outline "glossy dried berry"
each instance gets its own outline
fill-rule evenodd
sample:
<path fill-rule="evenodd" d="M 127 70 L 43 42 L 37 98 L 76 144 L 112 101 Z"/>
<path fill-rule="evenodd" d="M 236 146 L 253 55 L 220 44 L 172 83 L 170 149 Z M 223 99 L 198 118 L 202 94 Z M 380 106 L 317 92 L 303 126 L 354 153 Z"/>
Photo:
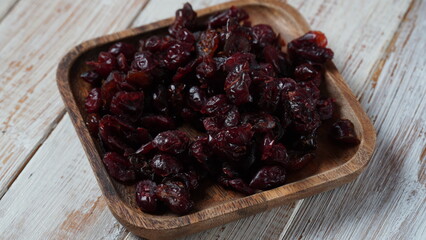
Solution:
<path fill-rule="evenodd" d="M 361 142 L 360 141 L 357 137 L 354 129 L 354 125 L 350 120 L 346 119 L 341 119 L 333 123 L 333 124 L 330 131 L 331 133 L 332 138 L 338 142 L 350 145 L 357 145 Z"/>
<path fill-rule="evenodd" d="M 86 112 L 89 113 L 98 113 L 101 108 L 102 104 L 101 93 L 101 89 L 99 88 L 94 88 L 88 93 L 90 94 L 86 97 L 85 104 Z"/>
<path fill-rule="evenodd" d="M 264 190 L 279 186 L 285 183 L 286 176 L 286 172 L 284 168 L 280 166 L 276 165 L 274 166 L 266 166 L 260 169 L 255 175 L 251 181 L 249 185 L 252 188 L 257 189 Z"/>
<path fill-rule="evenodd" d="M 158 199 L 157 195 L 155 194 L 156 188 L 156 183 L 150 180 L 144 180 L 139 182 L 138 182 L 136 186 L 136 202 L 141 209 L 143 211 L 149 213 L 154 213 L 157 211 Z"/>
<path fill-rule="evenodd" d="M 192 208 L 194 204 L 192 200 L 190 199 L 190 195 L 188 190 L 185 185 L 185 184 L 179 181 L 171 181 L 158 185 L 156 189 L 156 194 L 159 199 L 173 212 L 177 214 L 182 215 L 188 213 Z"/>
<path fill-rule="evenodd" d="M 180 162 L 174 157 L 170 155 L 161 153 L 162 154 L 158 154 L 153 157 L 150 163 L 151 167 L 155 174 L 160 175 L 158 176 L 164 177 L 181 172 L 183 169 L 182 163 Z"/>
<path fill-rule="evenodd" d="M 142 115 L 143 111 L 144 103 L 144 92 L 130 92 L 120 91 L 115 94 L 111 101 L 110 108 L 110 112 L 116 115 L 121 116 L 132 118 L 131 117 L 137 118 Z"/>
<path fill-rule="evenodd" d="M 120 154 L 113 152 L 109 152 L 104 155 L 103 161 L 108 172 L 113 178 L 121 182 L 126 183 L 130 183 L 136 180 L 136 175 L 134 170 L 130 162 Z"/>

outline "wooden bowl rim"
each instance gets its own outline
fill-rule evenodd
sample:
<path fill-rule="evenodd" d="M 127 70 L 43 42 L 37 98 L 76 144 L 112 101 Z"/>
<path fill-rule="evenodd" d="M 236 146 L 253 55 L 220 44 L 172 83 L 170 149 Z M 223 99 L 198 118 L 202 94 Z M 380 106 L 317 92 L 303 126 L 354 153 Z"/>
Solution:
<path fill-rule="evenodd" d="M 113 215 L 124 225 L 131 228 L 141 228 L 147 230 L 170 230 L 207 221 L 211 221 L 224 215 L 235 214 L 245 217 L 249 208 L 258 209 L 255 211 L 262 211 L 278 205 L 312 195 L 318 192 L 328 190 L 353 180 L 366 166 L 374 151 L 376 136 L 374 129 L 368 117 L 345 82 L 333 63 L 328 63 L 326 75 L 339 89 L 345 92 L 344 96 L 360 122 L 362 136 L 358 150 L 349 161 L 337 167 L 280 187 L 237 199 L 182 216 L 158 216 L 138 212 L 128 206 L 120 199 L 108 174 L 104 168 L 99 154 L 85 124 L 76 102 L 73 96 L 70 81 L 70 71 L 76 60 L 85 52 L 95 47 L 116 41 L 125 38 L 155 30 L 170 25 L 174 18 L 169 18 L 151 24 L 122 31 L 83 42 L 72 49 L 62 58 L 57 71 L 57 82 L 60 92 L 89 160 L 103 194 Z M 274 0 L 250 0 L 246 1 L 233 1 L 217 5 L 197 11 L 198 17 L 217 11 L 228 8 L 233 5 L 238 7 L 254 5 L 268 7 L 292 15 L 300 26 L 308 32 L 309 26 L 297 10 L 285 3 Z"/>

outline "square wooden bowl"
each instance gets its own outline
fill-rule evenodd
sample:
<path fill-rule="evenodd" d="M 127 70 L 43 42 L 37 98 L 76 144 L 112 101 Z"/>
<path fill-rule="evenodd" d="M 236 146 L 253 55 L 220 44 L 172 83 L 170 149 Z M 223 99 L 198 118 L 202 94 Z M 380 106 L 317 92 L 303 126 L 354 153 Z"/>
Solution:
<path fill-rule="evenodd" d="M 361 142 L 357 147 L 342 148 L 330 143 L 326 135 L 326 125 L 320 129 L 319 144 L 316 160 L 297 173 L 290 175 L 288 179 L 288 184 L 274 189 L 247 196 L 226 189 L 214 184 L 207 184 L 200 189 L 195 199 L 196 204 L 194 210 L 189 215 L 179 216 L 169 213 L 162 215 L 153 215 L 142 212 L 136 205 L 134 198 L 135 186 L 125 186 L 110 178 L 101 160 L 102 152 L 97 140 L 92 138 L 84 122 L 86 115 L 84 108 L 84 100 L 90 89 L 90 85 L 81 80 L 79 75 L 86 70 L 85 61 L 96 58 L 98 52 L 105 50 L 114 42 L 119 41 L 137 42 L 138 39 L 145 38 L 153 34 L 166 34 L 168 25 L 173 22 L 173 17 L 172 18 L 87 41 L 75 47 L 64 57 L 59 65 L 57 73 L 57 81 L 63 100 L 87 155 L 100 187 L 111 211 L 118 221 L 134 234 L 150 239 L 172 239 L 221 225 L 293 201 L 335 188 L 352 180 L 365 168 L 373 152 L 375 144 L 375 132 L 369 119 L 333 64 L 328 62 L 326 69 L 324 89 L 331 97 L 335 98 L 342 118 L 350 119 L 354 124 Z M 268 24 L 288 42 L 293 39 L 302 35 L 309 30 L 309 26 L 297 10 L 284 3 L 271 0 L 250 0 L 225 3 L 204 9 L 197 12 L 200 18 L 205 18 L 218 11 L 229 9 L 232 5 L 245 9 L 249 14 L 253 24 L 263 23 Z"/>

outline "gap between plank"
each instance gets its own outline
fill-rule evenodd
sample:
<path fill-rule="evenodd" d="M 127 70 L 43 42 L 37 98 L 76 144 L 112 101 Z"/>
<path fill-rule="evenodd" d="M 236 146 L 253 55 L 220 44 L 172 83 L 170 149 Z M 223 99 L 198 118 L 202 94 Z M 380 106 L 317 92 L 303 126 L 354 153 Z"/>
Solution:
<path fill-rule="evenodd" d="M 15 7 L 20 1 L 21 0 L 16 0 L 9 8 L 5 14 L 0 18 L 0 23 L 8 16 L 11 11 L 12 13 L 12 11 Z"/>
<path fill-rule="evenodd" d="M 65 108 L 63 108 L 58 115 L 49 126 L 49 127 L 42 138 L 40 140 L 33 148 L 23 162 L 22 166 L 17 170 L 10 182 L 3 190 L 0 190 L 0 200 L 1 200 L 8 190 L 13 184 L 23 170 L 27 165 L 32 158 L 47 139 L 51 134 L 62 119 L 63 119 L 66 112 Z M 133 23 L 143 10 L 149 1 L 150 0 L 147 0 L 140 8 L 131 21 L 126 27 L 126 29 L 132 26 Z M 20 0 L 17 0 L 10 8 L 6 14 L 0 19 L 0 24 L 4 18 L 10 13 Z"/>
<path fill-rule="evenodd" d="M 26 159 L 17 171 L 10 182 L 0 193 L 0 200 L 2 199 L 5 194 L 19 176 L 20 174 L 27 165 L 32 158 L 43 144 L 46 140 L 51 134 L 58 124 L 63 118 L 66 112 L 65 109 L 62 109 L 54 120 L 49 126 L 43 137 L 37 143 L 30 152 Z"/>
<path fill-rule="evenodd" d="M 373 66 L 372 70 L 372 74 L 369 74 L 376 84 L 383 69 L 383 67 L 387 61 L 390 54 L 395 46 L 396 41 L 399 35 L 399 33 L 402 29 L 403 22 L 406 21 L 408 15 L 413 9 L 414 4 L 416 0 L 412 0 L 409 6 L 405 12 L 393 35 L 391 39 L 387 45 L 385 50 L 383 53 Z M 302 200 L 297 201 L 296 205 L 290 217 L 279 238 L 280 240 L 284 240 L 285 235 L 290 228 L 302 204 L 305 199 L 300 199 Z"/>

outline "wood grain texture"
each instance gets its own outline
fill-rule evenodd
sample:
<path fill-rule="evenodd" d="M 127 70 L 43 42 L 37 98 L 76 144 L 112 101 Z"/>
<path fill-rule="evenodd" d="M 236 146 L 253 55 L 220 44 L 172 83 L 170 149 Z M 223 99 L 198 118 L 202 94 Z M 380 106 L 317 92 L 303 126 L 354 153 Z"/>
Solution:
<path fill-rule="evenodd" d="M 2 21 L 5 16 L 9 13 L 14 6 L 20 0 L 2 0 L 0 3 L 0 22 Z"/>
<path fill-rule="evenodd" d="M 368 113 L 375 117 L 375 125 L 378 131 L 378 147 L 370 166 L 355 182 L 341 188 L 305 200 L 292 226 L 283 239 L 426 239 L 426 179 L 425 175 L 426 167 L 426 87 L 424 80 L 426 73 L 426 60 L 424 56 L 426 49 L 426 19 L 423 14 L 426 10 L 426 1 L 415 1 L 410 11 L 402 23 L 395 38 L 387 50 L 386 58 L 375 81 L 375 88 L 367 92 L 370 96 L 362 99 L 362 103 L 366 106 Z"/>
<path fill-rule="evenodd" d="M 67 109 L 92 166 L 101 189 L 114 216 L 129 230 L 137 235 L 153 239 L 167 239 L 186 235 L 236 220 L 280 205 L 334 188 L 353 180 L 366 166 L 371 156 L 375 143 L 375 133 L 368 118 L 335 67 L 331 62 L 326 64 L 324 86 L 330 97 L 334 98 L 339 106 L 339 117 L 349 119 L 354 123 L 357 134 L 361 142 L 359 146 L 348 148 L 338 148 L 328 140 L 326 131 L 322 133 L 320 128 L 319 144 L 316 161 L 305 167 L 303 171 L 290 175 L 286 185 L 245 197 L 232 191 L 224 189 L 216 184 L 205 186 L 195 204 L 193 212 L 182 216 L 177 216 L 172 214 L 152 215 L 142 212 L 136 204 L 134 198 L 134 186 L 126 186 L 111 179 L 106 171 L 101 159 L 103 153 L 99 145 L 98 140 L 91 137 L 87 128 L 84 123 L 86 113 L 83 107 L 85 99 L 91 87 L 79 77 L 82 72 L 86 71 L 85 62 L 93 59 L 104 46 L 125 39 L 136 42 L 140 39 L 153 34 L 164 34 L 173 19 L 167 19 L 162 21 L 84 42 L 73 49 L 64 57 L 58 67 L 57 76 L 58 86 Z M 309 28 L 302 16 L 287 4 L 272 0 L 264 1 L 251 0 L 249 1 L 236 1 L 229 3 L 217 5 L 198 11 L 199 18 L 206 17 L 215 12 L 228 9 L 233 5 L 245 9 L 250 15 L 250 19 L 253 24 L 268 22 L 287 42 L 307 32 Z"/>
<path fill-rule="evenodd" d="M 0 90 L 1 94 L 0 107 L 0 128 L 1 132 L 0 145 L 0 195 L 1 197 L 13 181 L 62 116 L 64 111 L 55 83 L 55 69 L 60 59 L 67 50 L 83 40 L 122 29 L 126 28 L 139 11 L 146 1 L 137 0 L 127 1 L 125 5 L 117 1 L 101 0 L 92 1 L 76 0 L 46 1 L 42 0 L 34 1 L 27 1 L 23 0 L 4 18 L 0 25 L 0 58 L 2 62 L 0 66 Z"/>
<path fill-rule="evenodd" d="M 9 190 L 0 201 L 0 239 L 111 239 L 115 239 L 121 236 L 123 229 L 115 220 L 106 206 L 106 202 L 100 195 L 100 191 L 81 146 L 78 141 L 74 141 L 77 137 L 67 114 L 22 172 Z M 85 182 L 80 179 L 87 179 Z"/>

